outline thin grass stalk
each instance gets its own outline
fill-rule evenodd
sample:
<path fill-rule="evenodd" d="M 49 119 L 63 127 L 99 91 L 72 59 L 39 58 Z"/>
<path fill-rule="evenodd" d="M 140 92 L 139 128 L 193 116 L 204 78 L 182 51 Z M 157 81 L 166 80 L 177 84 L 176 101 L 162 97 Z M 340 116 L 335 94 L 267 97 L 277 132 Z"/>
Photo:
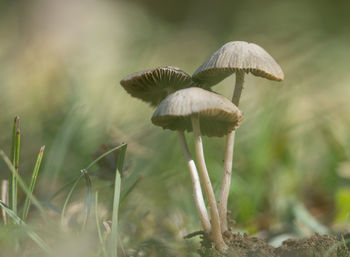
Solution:
<path fill-rule="evenodd" d="M 13 166 L 14 166 L 16 171 L 18 172 L 19 153 L 20 143 L 20 133 L 19 129 L 20 123 L 19 124 L 20 119 L 17 115 L 14 119 L 12 136 L 12 140 L 10 158 L 11 161 Z M 17 180 L 16 176 L 12 172 L 11 177 L 11 206 L 14 213 L 17 213 Z"/>
<path fill-rule="evenodd" d="M 10 159 L 14 165 L 15 159 L 15 154 L 16 138 L 16 134 L 17 130 L 19 127 L 19 118 L 17 115 L 14 119 L 13 123 L 12 136 L 11 148 L 10 155 Z"/>
<path fill-rule="evenodd" d="M 77 176 L 73 178 L 73 179 L 66 183 L 53 194 L 49 197 L 48 202 L 49 202 L 53 199 L 59 195 L 66 189 L 71 185 L 73 185 L 77 179 L 78 179 L 80 175 Z"/>
<path fill-rule="evenodd" d="M 71 185 L 73 185 L 80 176 L 80 175 L 74 178 L 70 181 L 66 183 L 60 188 L 52 195 L 51 194 L 50 198 L 47 200 L 50 201 L 56 197 L 60 194 L 67 188 Z M 124 145 L 120 145 L 120 146 L 115 147 L 104 153 L 96 159 L 89 164 L 85 169 L 86 170 L 87 170 L 93 166 L 100 160 L 111 153 L 121 148 Z"/>
<path fill-rule="evenodd" d="M 14 165 L 16 173 L 17 174 L 19 174 L 19 163 L 20 145 L 20 140 L 21 136 L 19 128 L 18 128 L 16 132 L 16 141 L 15 154 Z M 14 181 L 14 190 L 15 194 L 14 195 L 15 203 L 13 209 L 14 212 L 17 213 L 17 209 L 18 191 L 18 185 L 17 176 L 15 176 Z"/>
<path fill-rule="evenodd" d="M 26 198 L 24 205 L 22 219 L 25 220 L 26 220 L 30 207 L 31 204 L 30 197 L 33 194 L 37 179 L 38 174 L 43 156 L 45 146 L 42 146 L 40 149 L 35 165 L 33 170 L 31 179 L 29 187 L 30 195 L 27 195 Z"/>
<path fill-rule="evenodd" d="M 30 200 L 38 209 L 43 217 L 44 218 L 46 219 L 46 214 L 43 208 L 40 203 L 35 196 L 31 194 L 29 188 L 21 177 L 16 171 L 14 166 L 13 166 L 11 162 L 4 152 L 1 149 L 0 151 L 0 155 L 4 161 L 7 165 L 11 172 L 15 177 L 20 186 L 27 196 L 29 196 Z"/>
<path fill-rule="evenodd" d="M 124 143 L 111 149 L 101 155 L 89 164 L 85 169 L 86 170 L 88 170 L 93 166 L 99 161 L 104 158 L 104 157 L 117 150 L 122 150 L 125 146 L 126 148 L 126 144 Z"/>
<path fill-rule="evenodd" d="M 110 240 L 110 253 L 112 257 L 117 257 L 118 253 L 117 254 L 118 243 L 117 245 L 118 235 L 118 221 L 119 205 L 120 201 L 121 183 L 121 173 L 123 169 L 124 160 L 127 147 L 126 143 L 120 150 L 120 152 L 118 158 L 118 164 L 115 177 L 114 193 L 112 219 L 112 228 Z"/>
<path fill-rule="evenodd" d="M 77 179 L 75 181 L 72 187 L 68 193 L 62 208 L 61 215 L 61 223 L 63 226 L 64 222 L 64 218 L 66 210 L 67 207 L 72 195 L 80 181 L 83 177 L 83 176 L 82 172 Z"/>
<path fill-rule="evenodd" d="M 87 170 L 82 170 L 83 175 L 85 179 L 86 189 L 87 187 L 87 193 L 85 201 L 85 205 L 86 215 L 83 224 L 82 229 L 84 229 L 85 228 L 90 216 L 92 205 L 93 207 L 93 200 L 92 189 L 92 185 L 91 180 L 88 174 L 87 175 Z"/>
<path fill-rule="evenodd" d="M 82 172 L 80 175 L 73 180 L 67 183 L 56 192 L 50 199 L 52 199 L 56 196 L 61 192 L 63 192 L 65 188 L 72 184 L 73 184 L 72 187 L 66 197 L 64 204 L 62 208 L 61 217 L 61 224 L 65 223 L 64 222 L 64 217 L 66 209 L 72 195 L 78 184 L 83 177 L 84 176 Z M 126 144 L 122 144 L 122 145 L 115 147 L 108 151 L 103 154 L 90 163 L 85 169 L 82 169 L 87 171 L 92 167 L 100 160 L 109 154 L 116 150 L 121 149 L 126 146 Z"/>

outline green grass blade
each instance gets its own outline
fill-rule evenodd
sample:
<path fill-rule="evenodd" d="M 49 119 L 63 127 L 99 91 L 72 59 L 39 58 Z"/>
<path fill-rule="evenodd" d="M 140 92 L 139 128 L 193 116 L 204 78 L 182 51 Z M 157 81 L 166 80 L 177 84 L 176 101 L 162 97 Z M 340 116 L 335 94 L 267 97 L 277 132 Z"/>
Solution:
<path fill-rule="evenodd" d="M 15 177 L 25 194 L 30 197 L 30 201 L 35 205 L 40 212 L 44 218 L 46 217 L 45 212 L 40 203 L 36 198 L 35 196 L 31 194 L 29 189 L 28 187 L 23 180 L 16 171 L 15 167 L 14 167 L 9 159 L 6 155 L 1 149 L 0 151 L 0 155 L 4 161 L 7 165 L 11 172 Z"/>
<path fill-rule="evenodd" d="M 63 185 L 62 187 L 57 190 L 54 194 L 49 197 L 48 202 L 49 202 L 64 191 L 67 188 L 71 185 L 73 185 L 77 179 L 78 179 L 80 175 L 79 175 Z"/>
<path fill-rule="evenodd" d="M 119 149 L 125 145 L 126 144 L 122 144 L 122 145 L 115 147 L 104 153 L 96 159 L 89 164 L 85 169 L 85 170 L 89 170 L 92 167 L 100 160 L 111 153 Z M 59 189 L 50 197 L 48 201 L 50 201 L 60 194 L 67 188 L 71 185 L 73 185 L 76 181 L 81 175 L 79 175 L 70 181 L 65 184 Z"/>
<path fill-rule="evenodd" d="M 10 159 L 14 164 L 15 160 L 15 153 L 16 137 L 16 133 L 19 126 L 19 118 L 17 115 L 14 119 L 13 126 L 12 136 L 12 140 L 10 156 Z"/>
<path fill-rule="evenodd" d="M 69 186 L 69 185 L 73 183 L 72 187 L 67 196 L 63 206 L 62 208 L 61 217 L 61 222 L 63 225 L 64 219 L 64 217 L 67 206 L 74 191 L 80 181 L 84 175 L 83 172 L 78 176 L 78 177 L 66 184 L 55 193 L 51 198 L 51 199 L 57 195 L 64 190 L 63 187 L 65 188 Z M 124 147 L 126 147 L 126 144 L 122 144 L 119 146 L 115 147 L 108 151 L 104 153 L 97 158 L 88 165 L 83 171 L 87 171 L 92 167 L 100 160 L 109 154 L 119 149 L 121 149 Z"/>
<path fill-rule="evenodd" d="M 120 199 L 121 185 L 121 174 L 123 167 L 124 159 L 127 147 L 127 146 L 128 145 L 124 144 L 120 151 L 118 159 L 118 164 L 116 172 L 115 180 L 114 193 L 112 219 L 112 228 L 110 242 L 110 252 L 112 257 L 117 257 L 118 228 L 118 216 Z"/>
<path fill-rule="evenodd" d="M 27 195 L 24 205 L 22 220 L 26 220 L 29 210 L 31 202 L 30 201 L 30 196 L 33 194 L 37 178 L 41 163 L 45 147 L 46 146 L 42 146 L 40 150 L 34 167 L 29 187 L 30 195 Z"/>
<path fill-rule="evenodd" d="M 17 180 L 17 176 L 13 174 L 12 185 L 12 211 L 13 209 L 14 213 L 17 213 L 17 191 L 18 191 L 17 188 L 18 181 Z M 15 154 L 13 166 L 15 167 L 15 171 L 18 175 L 19 158 L 20 142 L 20 132 L 19 129 L 16 133 L 16 139 L 15 150 L 14 154 Z"/>
<path fill-rule="evenodd" d="M 102 253 L 103 251 L 103 256 L 106 257 L 108 256 L 107 253 L 105 245 L 105 243 L 104 239 L 102 235 L 101 228 L 99 222 L 98 204 L 98 192 L 95 192 L 95 212 L 96 224 L 98 236 L 101 245 Z"/>
<path fill-rule="evenodd" d="M 65 200 L 64 204 L 62 208 L 61 217 L 61 224 L 64 224 L 64 218 L 66 209 L 72 195 L 78 184 L 83 177 L 83 176 L 82 172 L 77 179 L 76 179 L 74 183 Z"/>
<path fill-rule="evenodd" d="M 19 217 L 4 203 L 1 201 L 0 200 L 0 205 L 1 207 L 7 214 L 12 220 L 14 224 L 21 225 L 22 227 L 31 239 L 43 250 L 47 253 L 49 253 L 51 252 L 50 248 L 40 236 L 36 233 Z"/>
<path fill-rule="evenodd" d="M 14 154 L 15 152 L 14 161 L 14 166 L 17 172 L 18 172 L 19 166 L 19 162 L 20 146 L 20 141 L 21 135 L 19 127 L 16 132 L 16 141 L 15 150 Z"/>
<path fill-rule="evenodd" d="M 111 153 L 115 151 L 123 148 L 126 147 L 126 144 L 124 143 L 120 145 L 109 150 L 101 155 L 89 164 L 85 169 L 86 170 L 88 170 L 93 166 L 100 160 Z"/>
<path fill-rule="evenodd" d="M 19 121 L 20 121 L 18 116 L 17 115 L 14 119 L 13 127 L 12 140 L 10 158 L 12 164 L 15 168 L 16 172 L 18 172 L 19 155 L 20 145 L 20 132 L 19 128 L 20 124 Z M 15 175 L 11 173 L 11 205 L 12 209 L 16 214 L 17 212 L 17 179 Z"/>
<path fill-rule="evenodd" d="M 85 219 L 83 223 L 83 229 L 84 229 L 89 219 L 91 211 L 93 204 L 92 187 L 91 179 L 90 178 L 88 174 L 87 175 L 87 170 L 83 169 L 82 172 L 83 176 L 84 176 L 87 189 L 87 195 L 85 201 L 85 206 L 86 214 Z"/>

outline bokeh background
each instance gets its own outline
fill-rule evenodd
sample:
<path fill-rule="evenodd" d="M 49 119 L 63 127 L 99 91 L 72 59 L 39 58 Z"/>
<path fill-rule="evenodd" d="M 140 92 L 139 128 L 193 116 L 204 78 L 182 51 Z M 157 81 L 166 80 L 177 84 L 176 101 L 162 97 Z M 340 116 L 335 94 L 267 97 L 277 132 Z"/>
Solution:
<path fill-rule="evenodd" d="M 117 1 L 97 0 L 33 0 L 29 1 L 0 1 L 0 148 L 8 153 L 10 149 L 12 121 L 15 115 L 20 115 L 22 132 L 20 170 L 24 177 L 29 176 L 41 145 L 47 145 L 36 193 L 42 200 L 76 175 L 92 161 L 101 144 L 117 145 L 122 142 L 129 143 L 126 161 L 128 168 L 122 182 L 126 185 L 139 181 L 122 204 L 120 217 L 122 241 L 126 250 L 148 249 L 150 256 L 181 256 L 181 249 L 196 248 L 197 239 L 183 241 L 182 236 L 201 228 L 192 197 L 191 181 L 175 133 L 153 126 L 149 120 L 154 110 L 146 104 L 128 95 L 118 83 L 122 78 L 134 72 L 165 65 L 177 66 L 191 74 L 215 51 L 227 41 L 242 40 L 259 44 L 275 58 L 285 72 L 285 81 L 279 83 L 247 75 L 240 108 L 244 113 L 244 121 L 237 134 L 232 183 L 229 205 L 237 229 L 251 235 L 267 233 L 302 235 L 327 228 L 331 231 L 344 232 L 349 230 L 350 194 L 350 75 L 349 71 L 350 53 L 350 1 L 309 0 L 281 1 L 276 0 L 218 1 L 184 0 L 172 1 L 150 0 L 121 0 Z M 219 192 L 224 154 L 224 138 L 204 138 L 206 160 L 216 193 Z M 94 187 L 98 189 L 107 210 L 111 205 L 110 176 L 92 176 Z M 233 91 L 234 75 L 212 89 L 230 98 Z M 10 174 L 2 161 L 0 167 L 0 178 L 4 180 Z M 303 222 L 303 217 L 310 221 L 310 214 L 319 224 Z M 58 200 L 54 203 L 60 207 L 63 203 Z M 192 136 L 187 136 L 192 148 Z M 73 198 L 79 200 L 79 192 Z"/>

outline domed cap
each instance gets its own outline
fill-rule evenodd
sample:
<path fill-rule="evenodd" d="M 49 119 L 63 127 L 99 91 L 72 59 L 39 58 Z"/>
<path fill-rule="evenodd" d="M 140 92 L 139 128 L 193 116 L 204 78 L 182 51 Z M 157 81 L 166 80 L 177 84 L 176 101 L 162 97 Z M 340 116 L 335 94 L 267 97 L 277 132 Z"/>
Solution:
<path fill-rule="evenodd" d="M 199 115 L 201 134 L 209 136 L 223 136 L 236 129 L 239 125 L 242 118 L 241 112 L 233 103 L 223 96 L 217 94 L 197 87 L 192 87 L 177 91 L 164 99 L 155 111 L 152 118 L 152 122 L 156 125 L 167 129 L 185 131 L 192 131 L 191 116 L 194 115 Z"/>
<path fill-rule="evenodd" d="M 120 81 L 120 83 L 127 92 L 134 97 L 138 98 L 144 101 L 149 103 L 153 106 L 157 106 L 169 93 L 184 88 L 189 87 L 192 82 L 191 76 L 186 73 L 179 68 L 170 66 L 160 67 L 154 69 L 138 72 L 131 75 L 127 77 Z"/>
<path fill-rule="evenodd" d="M 208 87 L 210 87 L 218 83 L 236 71 L 240 70 L 247 73 L 250 72 L 256 76 L 264 77 L 271 80 L 280 81 L 284 80 L 284 74 L 281 68 L 271 56 L 261 47 L 253 43 L 249 43 L 242 41 L 233 41 L 225 44 L 218 50 L 204 63 L 194 72 L 192 79 L 196 82 L 203 84 Z"/>

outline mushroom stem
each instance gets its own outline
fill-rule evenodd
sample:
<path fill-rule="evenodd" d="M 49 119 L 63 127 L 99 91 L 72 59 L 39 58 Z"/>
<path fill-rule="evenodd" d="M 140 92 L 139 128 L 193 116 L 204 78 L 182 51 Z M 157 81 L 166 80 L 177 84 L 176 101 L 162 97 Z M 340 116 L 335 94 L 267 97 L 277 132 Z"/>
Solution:
<path fill-rule="evenodd" d="M 224 164 L 224 171 L 223 175 L 222 184 L 218 206 L 219 213 L 221 226 L 221 232 L 223 233 L 228 230 L 227 217 L 227 205 L 230 189 L 233 156 L 235 136 L 235 131 L 232 131 L 227 135 L 226 144 Z M 239 103 L 244 81 L 244 71 L 236 71 L 236 82 L 234 92 L 232 99 L 232 101 L 237 107 Z"/>
<path fill-rule="evenodd" d="M 243 89 L 244 79 L 244 71 L 237 71 L 236 74 L 236 81 L 233 95 L 232 100 L 233 103 L 238 107 L 240 101 L 241 93 Z"/>
<path fill-rule="evenodd" d="M 184 134 L 184 132 L 178 130 L 178 134 L 181 147 L 182 151 L 187 163 L 190 173 L 192 181 L 193 193 L 197 210 L 198 210 L 203 229 L 204 229 L 205 234 L 210 235 L 211 230 L 211 226 L 210 221 L 206 207 L 203 197 L 200 181 L 196 167 L 193 159 L 189 151 Z"/>
<path fill-rule="evenodd" d="M 204 156 L 203 147 L 201 136 L 200 128 L 200 124 L 198 115 L 192 115 L 191 118 L 192 126 L 194 134 L 195 139 L 195 143 L 196 157 L 200 173 L 204 186 L 205 191 L 210 209 L 212 229 L 212 238 L 216 247 L 219 251 L 223 252 L 228 248 L 224 241 L 221 233 L 220 222 L 215 196 L 207 169 Z"/>

